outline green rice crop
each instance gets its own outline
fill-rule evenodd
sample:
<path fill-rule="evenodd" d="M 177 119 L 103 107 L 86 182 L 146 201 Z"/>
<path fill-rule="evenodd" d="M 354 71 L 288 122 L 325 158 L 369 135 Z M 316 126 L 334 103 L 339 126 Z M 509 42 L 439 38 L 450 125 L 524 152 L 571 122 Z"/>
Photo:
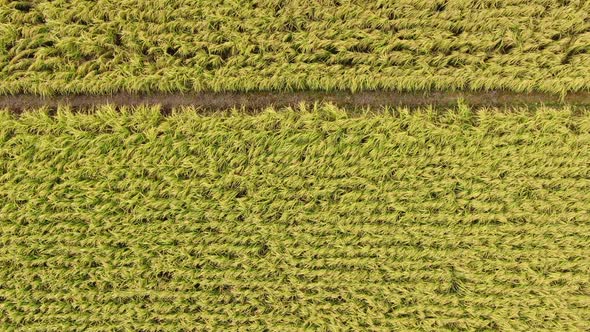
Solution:
<path fill-rule="evenodd" d="M 136 331 L 209 330 L 354 330 L 589 331 L 590 325 L 590 111 L 543 108 L 532 110 L 471 109 L 463 105 L 448 111 L 389 109 L 354 114 L 330 105 L 302 106 L 297 109 L 267 110 L 254 114 L 232 111 L 204 115 L 193 109 L 177 110 L 164 117 L 157 107 L 116 110 L 107 106 L 88 113 L 58 109 L 56 114 L 41 110 L 16 115 L 0 111 L 0 330 L 132 330 Z"/>
<path fill-rule="evenodd" d="M 239 91 L 268 90 L 362 90 L 381 89 L 407 91 L 432 90 L 508 90 L 518 92 L 540 91 L 559 94 L 590 90 L 590 2 L 585 0 L 306 0 L 197 0 L 193 1 L 173 0 L 28 0 L 18 1 L 0 0 L 0 94 L 34 93 L 43 95 L 62 94 L 99 94 L 123 91 L 136 92 Z"/>

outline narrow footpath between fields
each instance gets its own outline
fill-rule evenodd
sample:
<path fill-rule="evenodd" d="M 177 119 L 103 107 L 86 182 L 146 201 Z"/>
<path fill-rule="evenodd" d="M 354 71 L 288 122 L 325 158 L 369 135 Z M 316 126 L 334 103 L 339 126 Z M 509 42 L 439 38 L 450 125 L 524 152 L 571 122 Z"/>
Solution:
<path fill-rule="evenodd" d="M 14 112 L 19 112 L 44 107 L 54 109 L 61 105 L 68 105 L 74 109 L 85 109 L 107 104 L 118 106 L 161 105 L 163 111 L 184 106 L 191 106 L 211 110 L 221 110 L 235 107 L 250 110 L 256 110 L 271 106 L 277 107 L 294 106 L 302 103 L 329 102 L 341 107 L 352 108 L 361 108 L 368 107 L 376 109 L 386 106 L 407 107 L 411 108 L 428 106 L 445 107 L 456 105 L 458 100 L 463 99 L 466 104 L 478 107 L 509 107 L 546 105 L 551 106 L 565 105 L 580 106 L 590 106 L 590 92 L 579 92 L 562 96 L 544 93 L 519 93 L 500 91 L 476 92 L 398 92 L 388 91 L 336 92 L 301 91 L 303 92 L 222 92 L 179 93 L 173 94 L 158 93 L 141 95 L 137 94 L 119 93 L 108 95 L 74 95 L 46 97 L 31 95 L 0 96 L 0 109 L 8 109 Z"/>

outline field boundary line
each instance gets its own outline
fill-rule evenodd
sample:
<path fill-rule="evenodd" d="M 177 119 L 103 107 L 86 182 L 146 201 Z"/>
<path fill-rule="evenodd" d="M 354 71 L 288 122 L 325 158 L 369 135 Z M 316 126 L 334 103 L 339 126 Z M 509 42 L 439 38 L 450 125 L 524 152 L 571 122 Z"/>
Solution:
<path fill-rule="evenodd" d="M 127 93 L 117 93 L 109 95 L 66 95 L 45 97 L 33 95 L 10 95 L 0 96 L 0 109 L 7 109 L 15 113 L 43 107 L 54 108 L 66 105 L 74 109 L 92 108 L 97 106 L 109 104 L 119 107 L 125 106 L 160 105 L 165 110 L 187 106 L 213 110 L 229 109 L 234 107 L 249 110 L 263 109 L 269 107 L 280 107 L 295 106 L 301 103 L 332 103 L 338 106 L 348 108 L 380 108 L 385 106 L 404 107 L 446 107 L 456 105 L 459 100 L 463 100 L 466 104 L 477 107 L 514 107 L 546 105 L 551 106 L 563 105 L 582 106 L 590 106 L 590 92 L 573 93 L 563 96 L 544 93 L 518 93 L 503 91 L 469 92 L 417 92 L 413 93 L 389 91 L 336 92 L 301 91 L 297 92 L 221 92 L 137 94 Z"/>

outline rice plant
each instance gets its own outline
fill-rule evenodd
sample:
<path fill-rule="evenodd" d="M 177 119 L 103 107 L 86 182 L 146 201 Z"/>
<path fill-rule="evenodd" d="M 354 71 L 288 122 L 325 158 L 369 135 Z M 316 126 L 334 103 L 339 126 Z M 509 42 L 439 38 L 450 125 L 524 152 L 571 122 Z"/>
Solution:
<path fill-rule="evenodd" d="M 560 94 L 577 91 L 588 91 L 590 87 L 589 22 L 590 2 L 582 0 L 563 1 L 549 0 L 401 0 L 379 1 L 352 0 L 292 1 L 277 0 L 221 1 L 142 0 L 66 1 L 33 0 L 15 1 L 2 0 L 0 4 L 0 94 L 33 93 L 43 95 L 78 93 L 104 94 L 117 91 L 148 92 L 287 90 L 364 90 L 381 89 L 407 91 L 426 90 L 507 90 L 519 92 L 539 91 Z"/>
<path fill-rule="evenodd" d="M 0 111 L 0 330 L 193 330 L 444 330 L 528 331 L 537 330 L 581 331 L 590 330 L 590 114 L 587 110 L 541 108 L 536 110 L 471 109 L 463 104 L 451 111 L 387 109 L 353 113 L 329 105 L 265 111 L 250 115 L 234 110 L 206 115 L 188 107 L 164 117 L 158 108 L 115 109 L 107 106 L 86 113 L 60 108 L 55 115 L 44 109 L 16 115 Z"/>

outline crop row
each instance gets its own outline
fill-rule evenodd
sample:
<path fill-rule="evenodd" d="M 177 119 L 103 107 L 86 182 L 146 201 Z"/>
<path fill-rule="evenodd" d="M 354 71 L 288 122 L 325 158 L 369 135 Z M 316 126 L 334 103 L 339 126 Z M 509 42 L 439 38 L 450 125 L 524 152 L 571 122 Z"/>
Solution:
<path fill-rule="evenodd" d="M 509 0 L 483 1 L 466 0 L 410 1 L 179 1 L 53 1 L 0 1 L 0 94 L 33 93 L 46 95 L 64 93 L 102 93 L 118 91 L 159 91 L 342 90 L 390 89 L 397 90 L 482 90 L 541 91 L 559 93 L 590 90 L 590 21 L 588 17 L 590 5 L 587 1 Z"/>
<path fill-rule="evenodd" d="M 105 106 L 90 112 L 73 112 L 62 107 L 52 116 L 47 109 L 15 115 L 0 112 L 0 326 L 4 330 L 207 330 L 262 329 L 454 330 L 586 330 L 590 329 L 590 214 L 590 112 L 581 110 L 540 108 L 536 110 L 470 109 L 464 105 L 449 111 L 385 109 L 378 113 L 350 113 L 329 104 L 246 114 L 230 111 L 204 115 L 189 107 L 164 116 L 158 108 L 118 109 Z"/>

